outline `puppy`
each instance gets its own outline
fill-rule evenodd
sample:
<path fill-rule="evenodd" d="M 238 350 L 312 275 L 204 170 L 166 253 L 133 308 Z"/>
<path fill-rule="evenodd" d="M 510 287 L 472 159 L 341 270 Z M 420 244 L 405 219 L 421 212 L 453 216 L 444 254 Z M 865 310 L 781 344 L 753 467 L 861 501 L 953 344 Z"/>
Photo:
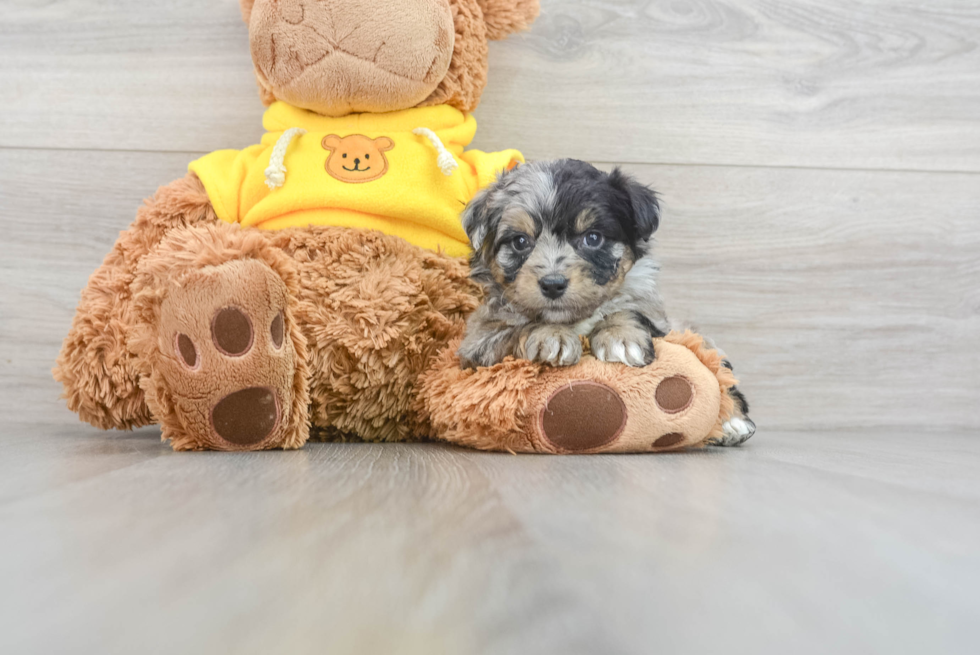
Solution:
<path fill-rule="evenodd" d="M 660 210 L 655 192 L 616 169 L 606 174 L 585 162 L 567 159 L 526 164 L 506 173 L 472 200 L 463 213 L 463 226 L 472 244 L 471 275 L 485 289 L 485 302 L 470 316 L 459 354 L 463 367 L 490 366 L 509 356 L 561 366 L 575 365 L 582 355 L 581 336 L 587 336 L 594 356 L 600 360 L 642 367 L 654 361 L 653 337 L 662 337 L 672 328 L 656 285 L 657 264 L 649 254 L 650 239 L 659 226 Z M 737 446 L 755 434 L 756 426 L 748 417 L 748 404 L 743 394 L 733 386 L 729 392 L 736 404 L 736 415 L 723 426 L 724 435 L 713 442 L 717 445 Z"/>
<path fill-rule="evenodd" d="M 602 172 L 585 162 L 567 159 L 526 164 L 504 174 L 495 183 L 477 195 L 463 213 L 463 224 L 474 250 L 471 260 L 472 277 L 485 288 L 485 301 L 470 318 L 459 354 L 464 366 L 491 366 L 508 355 L 558 366 L 574 365 L 582 356 L 581 336 L 588 337 L 594 356 L 604 361 L 644 367 L 655 359 L 651 338 L 665 335 L 669 327 L 655 280 L 658 267 L 648 254 L 649 240 L 659 225 L 660 211 L 655 192 L 616 169 L 611 173 Z"/>

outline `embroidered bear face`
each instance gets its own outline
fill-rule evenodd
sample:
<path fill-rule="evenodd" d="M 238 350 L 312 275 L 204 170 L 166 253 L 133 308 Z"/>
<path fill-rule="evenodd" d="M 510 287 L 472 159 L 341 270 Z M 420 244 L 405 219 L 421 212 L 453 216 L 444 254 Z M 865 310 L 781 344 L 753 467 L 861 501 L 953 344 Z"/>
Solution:
<path fill-rule="evenodd" d="M 322 146 L 331 153 L 325 164 L 326 171 L 334 178 L 347 183 L 360 183 L 373 181 L 385 175 L 388 169 L 388 162 L 384 153 L 396 147 L 393 140 L 387 137 L 372 139 L 363 135 L 357 134 L 344 137 L 329 135 L 322 140 Z"/>

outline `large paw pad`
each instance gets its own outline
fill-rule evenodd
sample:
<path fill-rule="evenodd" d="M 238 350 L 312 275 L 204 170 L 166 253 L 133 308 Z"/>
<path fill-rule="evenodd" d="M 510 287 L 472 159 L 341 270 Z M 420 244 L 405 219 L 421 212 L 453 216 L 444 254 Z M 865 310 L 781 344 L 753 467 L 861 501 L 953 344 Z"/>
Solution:
<path fill-rule="evenodd" d="M 551 396 L 541 413 L 540 422 L 541 431 L 550 442 L 561 451 L 572 452 L 583 452 L 598 449 L 616 440 L 626 425 L 627 419 L 626 407 L 619 395 L 608 386 L 589 381 L 568 384 L 560 388 Z"/>
<path fill-rule="evenodd" d="M 280 416 L 280 406 L 275 393 L 269 388 L 248 388 L 231 393 L 216 404 L 212 411 L 212 424 L 215 431 L 220 437 L 229 442 L 240 445 L 250 445 L 260 443 L 273 433 L 278 424 Z"/>

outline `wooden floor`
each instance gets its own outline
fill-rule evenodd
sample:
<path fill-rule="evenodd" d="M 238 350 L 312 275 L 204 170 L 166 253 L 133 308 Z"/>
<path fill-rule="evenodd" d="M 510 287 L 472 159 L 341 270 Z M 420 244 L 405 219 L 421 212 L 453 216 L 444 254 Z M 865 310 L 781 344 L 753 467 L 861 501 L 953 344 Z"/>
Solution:
<path fill-rule="evenodd" d="M 764 432 L 751 447 L 667 456 L 528 457 L 475 453 L 441 445 L 316 444 L 294 453 L 176 455 L 160 445 L 153 430 L 122 436 L 101 434 L 60 420 L 2 424 L 7 455 L 1 460 L 0 652 L 13 653 L 599 653 L 976 653 L 980 526 L 980 452 L 975 435 L 880 431 Z"/>
<path fill-rule="evenodd" d="M 492 46 L 490 84 L 478 112 L 480 149 L 521 148 L 530 158 L 574 157 L 626 169 L 661 190 L 666 212 L 657 245 L 669 308 L 715 338 L 734 361 L 761 431 L 745 448 L 663 456 L 547 458 L 480 454 L 440 445 L 326 444 L 291 453 L 174 455 L 152 430 L 109 435 L 80 424 L 64 407 L 49 373 L 82 287 L 141 201 L 203 151 L 253 144 L 262 132 L 247 40 L 234 0 L 136 2 L 121 0 L 8 0 L 0 5 L 0 476 L 0 653 L 652 653 L 975 653 L 980 639 L 980 384 L 980 5 L 971 0 L 825 0 L 675 1 L 549 0 L 531 33 Z"/>

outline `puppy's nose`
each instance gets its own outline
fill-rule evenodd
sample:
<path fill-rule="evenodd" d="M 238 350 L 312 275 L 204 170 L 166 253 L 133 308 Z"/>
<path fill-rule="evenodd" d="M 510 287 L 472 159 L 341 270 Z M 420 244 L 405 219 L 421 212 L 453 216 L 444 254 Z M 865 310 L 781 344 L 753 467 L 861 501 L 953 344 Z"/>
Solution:
<path fill-rule="evenodd" d="M 359 166 L 360 160 L 359 158 L 356 158 L 354 159 L 355 167 Z"/>
<path fill-rule="evenodd" d="M 550 299 L 556 299 L 562 296 L 565 292 L 568 286 L 568 279 L 560 275 L 550 275 L 539 279 L 539 285 L 543 294 Z"/>

